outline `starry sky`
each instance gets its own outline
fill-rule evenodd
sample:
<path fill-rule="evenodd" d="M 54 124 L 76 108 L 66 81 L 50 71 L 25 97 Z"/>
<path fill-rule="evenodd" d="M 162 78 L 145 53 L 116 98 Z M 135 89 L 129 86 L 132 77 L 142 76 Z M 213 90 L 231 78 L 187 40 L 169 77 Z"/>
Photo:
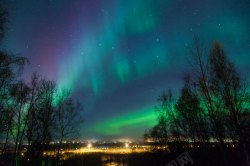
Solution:
<path fill-rule="evenodd" d="M 171 88 L 176 94 L 180 91 L 182 74 L 189 70 L 187 61 L 192 43 L 192 39 L 195 33 L 208 47 L 214 39 L 220 41 L 228 54 L 246 78 L 250 76 L 249 72 L 250 66 L 250 0 L 21 0 L 5 0 L 5 5 L 10 13 L 7 33 L 3 46 L 5 50 L 30 58 L 30 63 L 25 69 L 23 78 L 28 80 L 32 72 L 37 71 L 45 77 L 56 81 L 59 89 L 68 89 L 73 97 L 81 102 L 85 109 L 82 113 L 85 120 L 84 124 L 80 127 L 81 139 L 118 139 L 122 138 L 135 139 L 141 139 L 145 130 L 153 126 L 157 120 L 154 109 L 156 105 L 158 96 L 165 90 Z"/>

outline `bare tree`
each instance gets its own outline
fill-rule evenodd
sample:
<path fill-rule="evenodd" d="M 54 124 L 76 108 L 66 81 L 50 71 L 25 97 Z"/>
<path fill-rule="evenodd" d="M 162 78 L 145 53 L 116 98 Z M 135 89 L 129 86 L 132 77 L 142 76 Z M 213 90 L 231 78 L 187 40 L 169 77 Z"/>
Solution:
<path fill-rule="evenodd" d="M 201 142 L 205 143 L 208 142 L 209 138 L 208 129 L 209 128 L 206 119 L 207 118 L 205 113 L 201 106 L 200 101 L 196 92 L 196 88 L 193 83 L 189 74 L 184 77 L 184 85 L 181 91 L 181 94 L 176 104 L 176 111 L 178 114 L 178 118 L 180 121 L 182 127 L 184 127 L 183 129 L 186 133 L 187 139 L 191 138 L 194 145 L 195 146 L 197 142 Z"/>
<path fill-rule="evenodd" d="M 55 83 L 52 81 L 44 80 L 44 79 L 40 82 L 38 92 L 39 97 L 38 114 L 38 124 L 39 130 L 37 131 L 40 139 L 39 139 L 37 147 L 37 150 L 42 154 L 46 147 L 48 145 L 52 138 L 52 131 L 53 125 L 55 118 L 54 110 L 55 110 L 53 103 L 54 98 L 56 91 Z M 39 148 L 40 145 L 40 150 Z"/>
<path fill-rule="evenodd" d="M 28 107 L 29 105 L 27 112 L 25 122 L 26 129 L 24 133 L 26 139 L 28 143 L 27 152 L 26 158 L 30 160 L 34 159 L 34 158 L 38 159 L 42 156 L 43 152 L 49 144 L 52 139 L 52 130 L 55 123 L 55 114 L 54 97 L 56 93 L 56 87 L 54 82 L 48 80 L 42 79 L 38 74 L 33 74 L 30 87 L 31 90 L 29 98 Z"/>
<path fill-rule="evenodd" d="M 63 141 L 68 139 L 77 135 L 77 126 L 82 123 L 81 115 L 79 114 L 81 110 L 81 106 L 78 104 L 74 104 L 72 99 L 68 98 L 70 99 L 62 99 L 59 103 L 59 105 L 55 112 L 55 123 L 54 127 L 55 135 L 55 139 L 59 140 L 59 144 L 57 148 L 57 163 L 59 166 L 60 152 L 62 146 L 62 143 Z M 65 95 L 68 96 L 70 95 Z"/>
<path fill-rule="evenodd" d="M 248 154 L 246 138 L 244 133 L 248 132 L 246 126 L 243 127 L 243 121 L 244 117 L 246 112 L 245 105 L 249 105 L 249 95 L 244 84 L 240 75 L 236 70 L 235 66 L 229 59 L 220 43 L 214 42 L 211 49 L 209 59 L 211 66 L 210 74 L 212 77 L 213 92 L 217 95 L 217 97 L 223 104 L 224 110 L 226 110 L 227 117 L 227 125 L 229 134 L 232 138 L 238 142 L 240 147 L 243 152 L 242 156 L 245 156 L 246 165 L 250 165 L 249 154 Z"/>
<path fill-rule="evenodd" d="M 184 84 L 180 96 L 176 102 L 173 100 L 171 92 L 163 94 L 160 98 L 161 105 L 158 109 L 162 118 L 159 117 L 158 124 L 146 135 L 157 138 L 161 138 L 165 133 L 165 125 L 172 131 L 168 133 L 168 141 L 172 135 L 181 146 L 183 140 L 192 140 L 195 146 L 197 142 L 200 142 L 207 147 L 210 143 L 210 140 L 214 139 L 217 141 L 211 144 L 218 144 L 224 164 L 227 164 L 227 156 L 228 148 L 224 145 L 229 144 L 225 141 L 231 139 L 239 151 L 239 155 L 246 166 L 250 164 L 249 150 L 250 145 L 250 94 L 247 86 L 236 69 L 234 63 L 229 59 L 220 43 L 216 42 L 213 43 L 209 51 L 205 50 L 198 39 L 199 38 L 194 38 L 194 47 L 192 51 L 193 58 L 190 64 L 193 70 L 192 77 L 188 75 L 188 76 L 184 78 Z"/>
<path fill-rule="evenodd" d="M 13 101 L 15 97 L 14 96 L 13 97 L 11 92 L 13 92 L 12 89 L 14 87 L 18 84 L 18 80 L 24 65 L 29 61 L 26 58 L 17 56 L 6 52 L 7 51 L 0 50 L 0 135 L 4 140 L 4 144 L 2 150 L 1 149 L 2 154 L 4 154 L 9 141 L 9 137 L 13 127 L 13 118 L 15 117 L 15 113 L 13 109 Z M 2 2 L 0 2 L 0 43 L 4 37 L 5 33 L 5 26 L 7 22 L 8 18 L 8 14 L 7 10 L 3 9 Z"/>
<path fill-rule="evenodd" d="M 202 103 L 204 107 L 208 113 L 208 115 L 210 122 L 213 136 L 218 140 L 221 148 L 225 147 L 224 146 L 225 130 L 224 125 L 224 121 L 222 108 L 223 108 L 222 104 L 219 99 L 218 101 L 217 95 L 213 90 L 213 84 L 212 79 L 210 73 L 210 66 L 207 55 L 204 53 L 205 49 L 202 46 L 198 38 L 194 38 L 194 48 L 192 53 L 193 55 L 193 67 L 196 78 L 196 83 L 199 89 L 201 99 L 203 103 Z"/>
<path fill-rule="evenodd" d="M 23 124 L 26 114 L 26 104 L 28 100 L 29 90 L 30 90 L 28 86 L 24 83 L 22 82 L 18 82 L 20 83 L 15 84 L 13 88 L 12 89 L 12 93 L 11 93 L 13 97 L 11 103 L 12 105 L 11 110 L 13 111 L 13 115 L 14 115 L 12 119 L 13 120 L 13 124 L 11 132 L 12 135 L 14 140 L 15 146 L 14 150 L 15 154 L 15 159 L 18 160 L 19 160 L 19 154 L 22 143 L 22 133 L 23 133 L 25 129 L 24 122 Z"/>
<path fill-rule="evenodd" d="M 166 146 L 168 143 L 168 138 L 169 136 L 166 117 L 162 116 L 160 116 L 158 122 L 158 124 L 151 129 L 149 133 L 148 137 L 153 139 L 153 141 L 157 143 L 157 145 L 161 146 L 162 147 L 166 147 Z"/>
<path fill-rule="evenodd" d="M 182 133 L 181 129 L 181 125 L 179 122 L 175 108 L 175 104 L 176 102 L 173 97 L 172 91 L 170 90 L 168 90 L 168 92 L 161 95 L 158 100 L 161 102 L 161 109 L 165 115 L 167 122 L 167 124 L 169 128 L 171 131 L 171 135 L 173 140 L 171 141 L 181 142 L 181 138 L 183 134 Z"/>
<path fill-rule="evenodd" d="M 39 113 L 38 112 L 39 102 L 38 102 L 40 97 L 38 91 L 39 93 L 39 85 L 41 78 L 37 73 L 33 73 L 32 78 L 31 76 L 31 81 L 29 84 L 30 90 L 28 103 L 27 101 L 26 105 L 27 103 L 27 108 L 25 117 L 24 122 L 24 129 L 22 133 L 22 140 L 24 136 L 25 137 L 28 144 L 27 148 L 27 152 L 26 156 L 27 160 L 31 158 L 32 154 L 31 155 L 33 148 L 32 150 L 32 145 L 34 145 L 35 135 L 36 137 L 35 132 L 39 130 L 37 126 L 37 118 Z"/>
<path fill-rule="evenodd" d="M 160 103 L 158 107 L 156 107 L 156 111 L 158 115 L 158 123 L 148 134 L 148 135 L 161 145 L 165 145 L 167 144 L 169 146 L 170 150 L 174 151 L 177 150 L 182 147 L 183 133 L 183 129 L 182 124 L 181 124 L 176 111 L 175 106 L 176 103 L 173 97 L 172 92 L 170 89 L 168 92 L 164 92 L 158 99 Z"/>

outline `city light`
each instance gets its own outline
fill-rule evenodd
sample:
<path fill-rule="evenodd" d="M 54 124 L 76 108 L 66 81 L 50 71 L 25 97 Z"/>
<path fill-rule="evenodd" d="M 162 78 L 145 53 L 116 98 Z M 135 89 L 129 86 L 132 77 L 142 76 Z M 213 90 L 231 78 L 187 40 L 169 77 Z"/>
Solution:
<path fill-rule="evenodd" d="M 89 142 L 87 145 L 88 148 L 91 148 L 92 146 L 91 142 L 90 144 Z"/>
<path fill-rule="evenodd" d="M 129 144 L 127 143 L 125 143 L 125 148 L 129 148 Z"/>

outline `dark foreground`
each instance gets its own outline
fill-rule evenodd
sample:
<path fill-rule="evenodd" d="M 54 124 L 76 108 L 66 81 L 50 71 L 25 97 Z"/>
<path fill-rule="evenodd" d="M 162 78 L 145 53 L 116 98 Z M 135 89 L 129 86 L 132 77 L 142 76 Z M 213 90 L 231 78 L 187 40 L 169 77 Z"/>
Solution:
<path fill-rule="evenodd" d="M 93 166 L 150 166 L 186 166 L 190 165 L 195 166 L 225 166 L 223 165 L 232 166 L 243 166 L 242 162 L 239 158 L 234 152 L 228 153 L 225 161 L 222 156 L 217 152 L 219 151 L 213 150 L 215 151 L 199 152 L 185 151 L 180 153 L 172 154 L 164 152 L 139 153 L 131 154 L 90 154 L 75 156 L 65 161 L 64 161 L 63 165 L 68 166 L 76 165 Z M 178 163 L 178 157 L 183 156 L 185 158 L 180 160 L 183 160 Z"/>
<path fill-rule="evenodd" d="M 27 162 L 24 158 L 18 163 L 14 164 L 20 165 L 31 166 L 35 165 L 36 166 L 52 166 L 56 165 L 71 166 L 186 166 L 190 165 L 195 166 L 225 166 L 223 165 L 232 166 L 244 166 L 243 162 L 238 154 L 234 149 L 230 149 L 222 155 L 217 148 L 201 150 L 188 149 L 173 153 L 163 152 L 147 152 L 141 153 L 119 154 L 92 153 L 84 154 L 63 154 L 68 159 L 61 160 L 60 163 L 56 164 L 56 159 L 48 157 Z M 13 165 L 13 163 L 6 163 L 1 162 L 0 165 Z"/>

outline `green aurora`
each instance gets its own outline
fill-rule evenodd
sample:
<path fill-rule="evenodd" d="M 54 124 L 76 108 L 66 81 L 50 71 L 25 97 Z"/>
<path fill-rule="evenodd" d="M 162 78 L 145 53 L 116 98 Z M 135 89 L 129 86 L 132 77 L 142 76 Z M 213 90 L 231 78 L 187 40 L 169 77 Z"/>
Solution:
<path fill-rule="evenodd" d="M 227 53 L 245 77 L 249 78 L 250 62 L 250 11 L 250 2 L 243 0 L 156 0 L 111 0 L 107 1 L 97 0 L 76 0 L 72 1 L 66 0 L 12 0 L 6 2 L 10 15 L 9 31 L 3 44 L 6 48 L 29 58 L 31 63 L 24 72 L 24 79 L 28 79 L 32 72 L 37 71 L 47 78 L 56 81 L 59 89 L 58 98 L 64 95 L 63 90 L 69 91 L 71 96 L 79 101 L 85 109 L 82 113 L 85 121 L 81 129 L 81 138 L 117 138 L 122 137 L 141 138 L 145 130 L 150 128 L 157 122 L 154 108 L 157 104 L 157 98 L 165 89 L 172 88 L 176 95 L 180 91 L 182 74 L 190 70 L 188 62 L 193 35 L 198 35 L 207 47 L 214 40 L 219 40 L 224 46 Z"/>

